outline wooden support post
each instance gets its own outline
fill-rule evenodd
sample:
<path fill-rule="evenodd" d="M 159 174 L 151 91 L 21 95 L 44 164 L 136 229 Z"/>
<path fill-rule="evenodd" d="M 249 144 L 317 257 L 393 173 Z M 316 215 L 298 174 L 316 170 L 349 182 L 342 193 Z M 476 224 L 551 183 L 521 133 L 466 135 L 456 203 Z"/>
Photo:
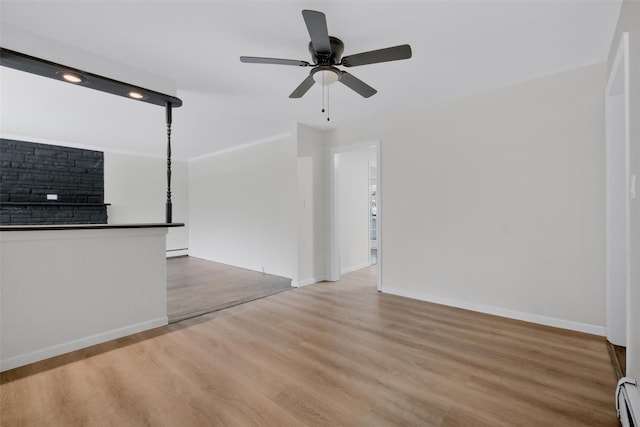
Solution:
<path fill-rule="evenodd" d="M 172 103 L 167 101 L 166 106 L 166 112 L 167 134 L 167 189 L 166 212 L 166 223 L 172 223 L 172 212 L 171 189 L 171 136 L 172 114 Z"/>

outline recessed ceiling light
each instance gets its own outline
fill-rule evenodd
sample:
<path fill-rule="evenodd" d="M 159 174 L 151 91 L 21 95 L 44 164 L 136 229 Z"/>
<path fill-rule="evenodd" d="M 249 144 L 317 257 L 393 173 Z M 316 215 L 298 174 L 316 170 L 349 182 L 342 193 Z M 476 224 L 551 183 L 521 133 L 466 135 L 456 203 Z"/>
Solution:
<path fill-rule="evenodd" d="M 76 84 L 82 82 L 83 78 L 80 76 L 74 73 L 68 72 L 63 72 L 62 71 L 61 76 L 65 81 Z"/>
<path fill-rule="evenodd" d="M 129 97 L 136 99 L 143 99 L 144 97 L 144 95 L 136 91 L 130 91 L 128 94 Z"/>

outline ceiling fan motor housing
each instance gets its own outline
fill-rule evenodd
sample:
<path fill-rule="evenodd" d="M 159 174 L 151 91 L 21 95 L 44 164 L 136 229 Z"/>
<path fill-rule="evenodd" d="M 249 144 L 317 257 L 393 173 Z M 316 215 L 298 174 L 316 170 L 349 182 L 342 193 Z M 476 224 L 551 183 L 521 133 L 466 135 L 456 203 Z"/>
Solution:
<path fill-rule="evenodd" d="M 322 65 L 335 65 L 340 63 L 341 58 L 344 51 L 344 43 L 339 39 L 333 36 L 329 36 L 331 52 L 316 52 L 313 47 L 311 41 L 309 44 L 309 51 L 311 55 L 312 59 L 315 64 Z"/>

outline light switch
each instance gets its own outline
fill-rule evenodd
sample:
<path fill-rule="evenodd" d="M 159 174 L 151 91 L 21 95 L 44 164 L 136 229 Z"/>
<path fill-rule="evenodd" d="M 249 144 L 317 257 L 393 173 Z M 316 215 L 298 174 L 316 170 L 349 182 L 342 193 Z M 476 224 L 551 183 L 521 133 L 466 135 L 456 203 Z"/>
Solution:
<path fill-rule="evenodd" d="M 56 194 L 47 194 L 47 200 L 58 200 L 58 195 Z"/>

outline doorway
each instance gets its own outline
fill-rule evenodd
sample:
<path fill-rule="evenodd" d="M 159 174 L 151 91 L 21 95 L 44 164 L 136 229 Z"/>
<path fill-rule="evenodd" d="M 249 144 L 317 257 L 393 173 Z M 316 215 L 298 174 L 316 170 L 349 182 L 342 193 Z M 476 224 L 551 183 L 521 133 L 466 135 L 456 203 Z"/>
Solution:
<path fill-rule="evenodd" d="M 369 256 L 370 254 L 369 263 L 371 265 L 377 265 L 378 240 L 377 239 L 377 165 L 375 161 L 369 161 L 369 187 L 368 191 L 369 201 L 369 208 L 368 212 L 369 216 Z"/>
<path fill-rule="evenodd" d="M 381 193 L 380 140 L 365 143 L 332 148 L 330 157 L 331 179 L 330 191 L 332 204 L 331 225 L 330 265 L 331 269 L 330 280 L 335 281 L 343 274 L 366 268 L 375 270 L 377 290 L 382 290 L 382 273 Z"/>

